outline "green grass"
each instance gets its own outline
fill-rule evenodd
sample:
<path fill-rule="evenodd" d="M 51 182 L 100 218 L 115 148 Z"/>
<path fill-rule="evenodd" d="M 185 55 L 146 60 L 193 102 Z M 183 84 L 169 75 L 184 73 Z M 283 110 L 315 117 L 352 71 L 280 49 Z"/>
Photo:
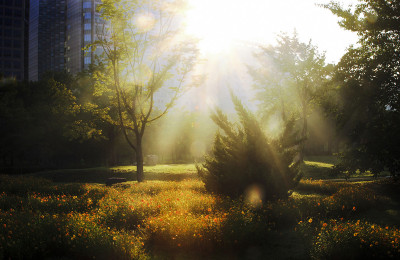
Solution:
<path fill-rule="evenodd" d="M 134 180 L 136 168 L 131 166 L 45 172 L 23 177 L 0 176 L 0 258 L 8 259 L 47 258 L 147 259 L 228 259 L 233 258 L 306 259 L 347 258 L 341 254 L 346 251 L 351 256 L 361 254 L 358 248 L 373 244 L 366 252 L 370 255 L 378 255 L 383 258 L 399 256 L 400 233 L 398 229 L 400 206 L 399 186 L 386 180 L 363 182 L 333 182 L 325 180 L 302 180 L 288 200 L 283 200 L 252 204 L 246 198 L 236 200 L 207 193 L 202 182 L 198 180 L 194 164 L 186 165 L 161 165 L 145 167 L 146 182 L 138 183 Z M 107 187 L 102 183 L 108 176 L 132 176 L 127 183 Z M 330 168 L 326 162 L 309 162 L 305 165 L 319 169 Z M 49 180 L 37 177 L 47 177 Z"/>
<path fill-rule="evenodd" d="M 70 169 L 56 170 L 33 173 L 26 176 L 48 179 L 54 182 L 72 183 L 95 183 L 104 184 L 108 177 L 120 177 L 125 178 L 129 181 L 136 181 L 136 166 L 119 166 L 117 167 L 109 167 L 111 168 L 102 167 L 83 169 Z M 144 169 L 146 180 L 179 181 L 186 179 L 196 178 L 197 176 L 196 169 L 194 164 L 174 164 L 172 165 L 167 165 L 145 166 Z"/>
<path fill-rule="evenodd" d="M 318 162 L 329 164 L 333 165 L 339 162 L 338 157 L 336 156 L 306 156 L 305 159 L 305 161 Z"/>

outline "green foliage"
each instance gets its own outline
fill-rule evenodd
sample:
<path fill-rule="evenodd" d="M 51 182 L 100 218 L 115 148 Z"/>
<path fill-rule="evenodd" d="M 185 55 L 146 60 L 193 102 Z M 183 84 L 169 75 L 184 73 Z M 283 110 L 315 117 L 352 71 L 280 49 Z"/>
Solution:
<path fill-rule="evenodd" d="M 400 139 L 398 134 L 400 130 L 400 94 L 399 90 L 400 80 L 400 68 L 399 63 L 400 51 L 400 10 L 398 1 L 387 1 L 363 0 L 353 8 L 344 8 L 337 3 L 333 3 L 324 6 L 341 19 L 339 24 L 346 29 L 357 32 L 359 39 L 359 46 L 352 47 L 342 58 L 336 69 L 334 83 L 339 86 L 336 92 L 336 107 L 333 113 L 337 120 L 341 136 L 349 139 L 347 148 L 338 167 L 339 171 L 355 172 L 356 170 L 365 171 L 369 170 L 376 174 L 386 169 L 393 175 L 399 174 Z"/>
<path fill-rule="evenodd" d="M 256 185 L 262 190 L 263 198 L 270 199 L 277 197 L 287 197 L 289 191 L 296 185 L 300 178 L 298 170 L 298 164 L 293 162 L 297 151 L 293 146 L 297 144 L 296 136 L 293 132 L 293 122 L 287 124 L 282 136 L 277 140 L 269 140 L 252 114 L 244 108 L 240 101 L 232 95 L 232 98 L 241 123 L 241 127 L 235 130 L 233 126 L 219 109 L 213 114 L 212 118 L 225 134 L 218 133 L 215 139 L 212 154 L 206 158 L 203 167 L 197 167 L 199 175 L 205 184 L 207 190 L 216 193 L 236 197 L 243 195 L 251 186 Z"/>
<path fill-rule="evenodd" d="M 256 59 L 260 62 L 261 67 L 257 69 L 253 68 L 248 69 L 255 82 L 254 88 L 257 92 L 256 98 L 260 101 L 259 109 L 262 115 L 270 115 L 274 113 L 285 124 L 289 115 L 296 115 L 302 122 L 297 126 L 301 131 L 301 137 L 307 140 L 308 134 L 308 117 L 311 113 L 318 102 L 324 95 L 324 86 L 330 73 L 331 67 L 325 64 L 325 58 L 324 54 L 319 53 L 317 47 L 311 44 L 311 40 L 308 44 L 300 42 L 295 32 L 294 35 L 290 36 L 283 34 L 278 36 L 278 44 L 274 46 L 261 47 L 261 52 L 255 54 Z M 300 152 L 300 160 L 303 160 L 304 154 L 304 141 L 299 150 Z"/>
<path fill-rule="evenodd" d="M 0 211 L 0 254 L 2 258 L 23 259 L 29 258 L 68 257 L 75 258 L 126 259 L 146 257 L 143 252 L 142 240 L 133 231 L 125 232 L 116 232 L 115 229 L 109 230 L 116 225 L 104 226 L 104 221 L 101 214 L 92 214 L 97 208 L 102 207 L 104 200 L 107 196 L 107 190 L 74 184 L 54 185 L 50 182 L 42 179 L 28 178 L 14 178 L 1 176 Z"/>
<path fill-rule="evenodd" d="M 355 221 L 343 222 L 334 220 L 330 220 L 329 222 L 320 224 L 319 231 L 313 242 L 316 245 L 312 248 L 311 255 L 312 259 L 387 259 L 391 258 L 395 259 L 400 257 L 400 250 L 399 252 L 400 243 L 399 230 L 395 228 L 384 227 L 363 221 Z"/>
<path fill-rule="evenodd" d="M 66 73 L 48 73 L 44 75 L 39 82 L 0 83 L 0 145 L 0 166 L 12 168 L 39 168 L 67 167 L 98 164 L 105 156 L 100 147 L 104 147 L 107 143 L 108 126 L 103 116 L 109 110 L 98 100 L 94 96 L 93 84 L 83 75 L 73 77 Z"/>

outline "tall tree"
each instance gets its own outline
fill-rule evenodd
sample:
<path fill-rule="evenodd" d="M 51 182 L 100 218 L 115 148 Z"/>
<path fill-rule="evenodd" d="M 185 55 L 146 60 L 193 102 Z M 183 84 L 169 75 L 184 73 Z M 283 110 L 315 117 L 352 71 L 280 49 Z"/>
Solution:
<path fill-rule="evenodd" d="M 312 105 L 318 95 L 319 90 L 327 79 L 328 71 L 326 67 L 324 54 L 319 53 L 316 47 L 309 42 L 308 44 L 300 42 L 295 32 L 294 36 L 280 35 L 278 38 L 278 44 L 275 46 L 261 47 L 261 53 L 257 53 L 255 56 L 259 61 L 261 65 L 260 69 L 249 68 L 255 82 L 255 88 L 257 92 L 257 97 L 261 105 L 260 109 L 265 113 L 270 114 L 274 112 L 279 112 L 282 121 L 286 122 L 289 113 L 297 114 L 301 120 L 301 136 L 306 140 L 308 131 L 308 123 L 307 119 L 312 110 Z M 300 151 L 300 160 L 303 160 L 304 152 L 304 142 Z"/>
<path fill-rule="evenodd" d="M 347 148 L 343 155 L 342 166 L 347 170 L 371 170 L 376 174 L 386 168 L 393 174 L 399 174 L 400 170 L 400 60 L 400 0 L 361 0 L 354 8 L 345 8 L 335 2 L 323 6 L 340 18 L 339 24 L 345 29 L 356 32 L 359 37 L 358 45 L 349 49 L 338 64 L 334 79 L 338 87 L 336 115 L 342 135 L 349 138 Z"/>
<path fill-rule="evenodd" d="M 103 0 L 99 8 L 102 17 L 106 22 L 97 35 L 98 39 L 91 47 L 96 47 L 102 50 L 101 61 L 106 65 L 107 73 L 98 73 L 96 77 L 100 83 L 112 87 L 115 93 L 115 102 L 118 112 L 118 120 L 114 123 L 119 125 L 128 143 L 136 154 L 137 172 L 137 180 L 140 182 L 144 180 L 143 167 L 143 138 L 146 128 L 149 124 L 165 115 L 183 91 L 184 86 L 195 57 L 195 49 L 193 45 L 179 36 L 179 23 L 177 16 L 180 6 L 173 1 L 119 0 Z M 159 109 L 155 109 L 158 101 Z"/>

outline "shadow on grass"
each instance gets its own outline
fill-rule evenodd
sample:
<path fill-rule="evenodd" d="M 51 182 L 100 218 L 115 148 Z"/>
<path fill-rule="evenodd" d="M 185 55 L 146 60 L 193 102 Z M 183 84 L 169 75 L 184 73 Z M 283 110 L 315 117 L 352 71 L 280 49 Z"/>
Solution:
<path fill-rule="evenodd" d="M 54 182 L 69 183 L 92 183 L 105 184 L 106 180 L 111 177 L 116 177 L 125 178 L 129 181 L 136 181 L 136 171 L 116 171 L 108 168 L 102 167 L 98 168 L 80 169 L 69 169 L 50 171 L 42 172 L 31 174 L 28 176 L 43 178 L 50 180 Z"/>
<path fill-rule="evenodd" d="M 113 177 L 126 178 L 127 181 L 137 181 L 136 172 L 133 167 L 128 169 L 112 168 L 98 167 L 100 168 L 78 169 L 69 169 L 49 171 L 33 173 L 26 176 L 37 177 L 42 178 L 50 180 L 54 182 L 65 183 L 90 183 L 105 184 L 107 179 Z M 145 168 L 145 181 L 173 181 L 180 182 L 189 179 L 196 179 L 198 178 L 196 173 L 192 172 L 177 173 L 173 172 L 165 172 L 161 170 L 156 172 L 152 171 L 147 172 Z"/>
<path fill-rule="evenodd" d="M 198 178 L 197 174 L 191 173 L 164 173 L 160 172 L 156 173 L 152 172 L 148 173 L 145 172 L 145 180 L 154 181 L 174 181 L 179 182 L 190 179 L 198 179 Z"/>

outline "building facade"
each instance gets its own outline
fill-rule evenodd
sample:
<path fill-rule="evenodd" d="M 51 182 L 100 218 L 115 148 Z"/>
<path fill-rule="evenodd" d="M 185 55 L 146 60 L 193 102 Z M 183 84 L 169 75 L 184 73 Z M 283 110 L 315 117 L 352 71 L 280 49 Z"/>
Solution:
<path fill-rule="evenodd" d="M 66 0 L 31 0 L 30 4 L 29 35 L 29 80 L 37 81 L 44 72 L 49 71 L 65 71 L 65 46 L 66 36 L 65 32 L 66 24 Z"/>
<path fill-rule="evenodd" d="M 100 13 L 96 12 L 97 5 L 101 4 L 101 0 L 67 0 L 67 26 L 66 30 L 67 34 L 66 49 L 66 68 L 68 72 L 75 74 L 83 70 L 88 69 L 89 65 L 94 61 L 94 53 L 89 49 L 82 49 L 86 46 L 90 44 L 97 39 L 97 33 L 96 28 L 101 28 L 104 23 L 100 17 Z M 98 54 L 99 50 L 96 51 Z"/>
<path fill-rule="evenodd" d="M 0 72 L 2 77 L 12 77 L 21 80 L 28 78 L 28 31 L 29 9 L 29 0 L 0 0 Z"/>
<path fill-rule="evenodd" d="M 30 9 L 29 52 L 29 79 L 34 81 L 39 80 L 41 75 L 47 71 L 65 71 L 74 74 L 88 68 L 93 61 L 94 53 L 89 50 L 83 50 L 85 46 L 93 42 L 96 38 L 96 28 L 98 24 L 102 24 L 99 13 L 96 12 L 97 5 L 101 3 L 101 0 L 31 0 Z"/>

